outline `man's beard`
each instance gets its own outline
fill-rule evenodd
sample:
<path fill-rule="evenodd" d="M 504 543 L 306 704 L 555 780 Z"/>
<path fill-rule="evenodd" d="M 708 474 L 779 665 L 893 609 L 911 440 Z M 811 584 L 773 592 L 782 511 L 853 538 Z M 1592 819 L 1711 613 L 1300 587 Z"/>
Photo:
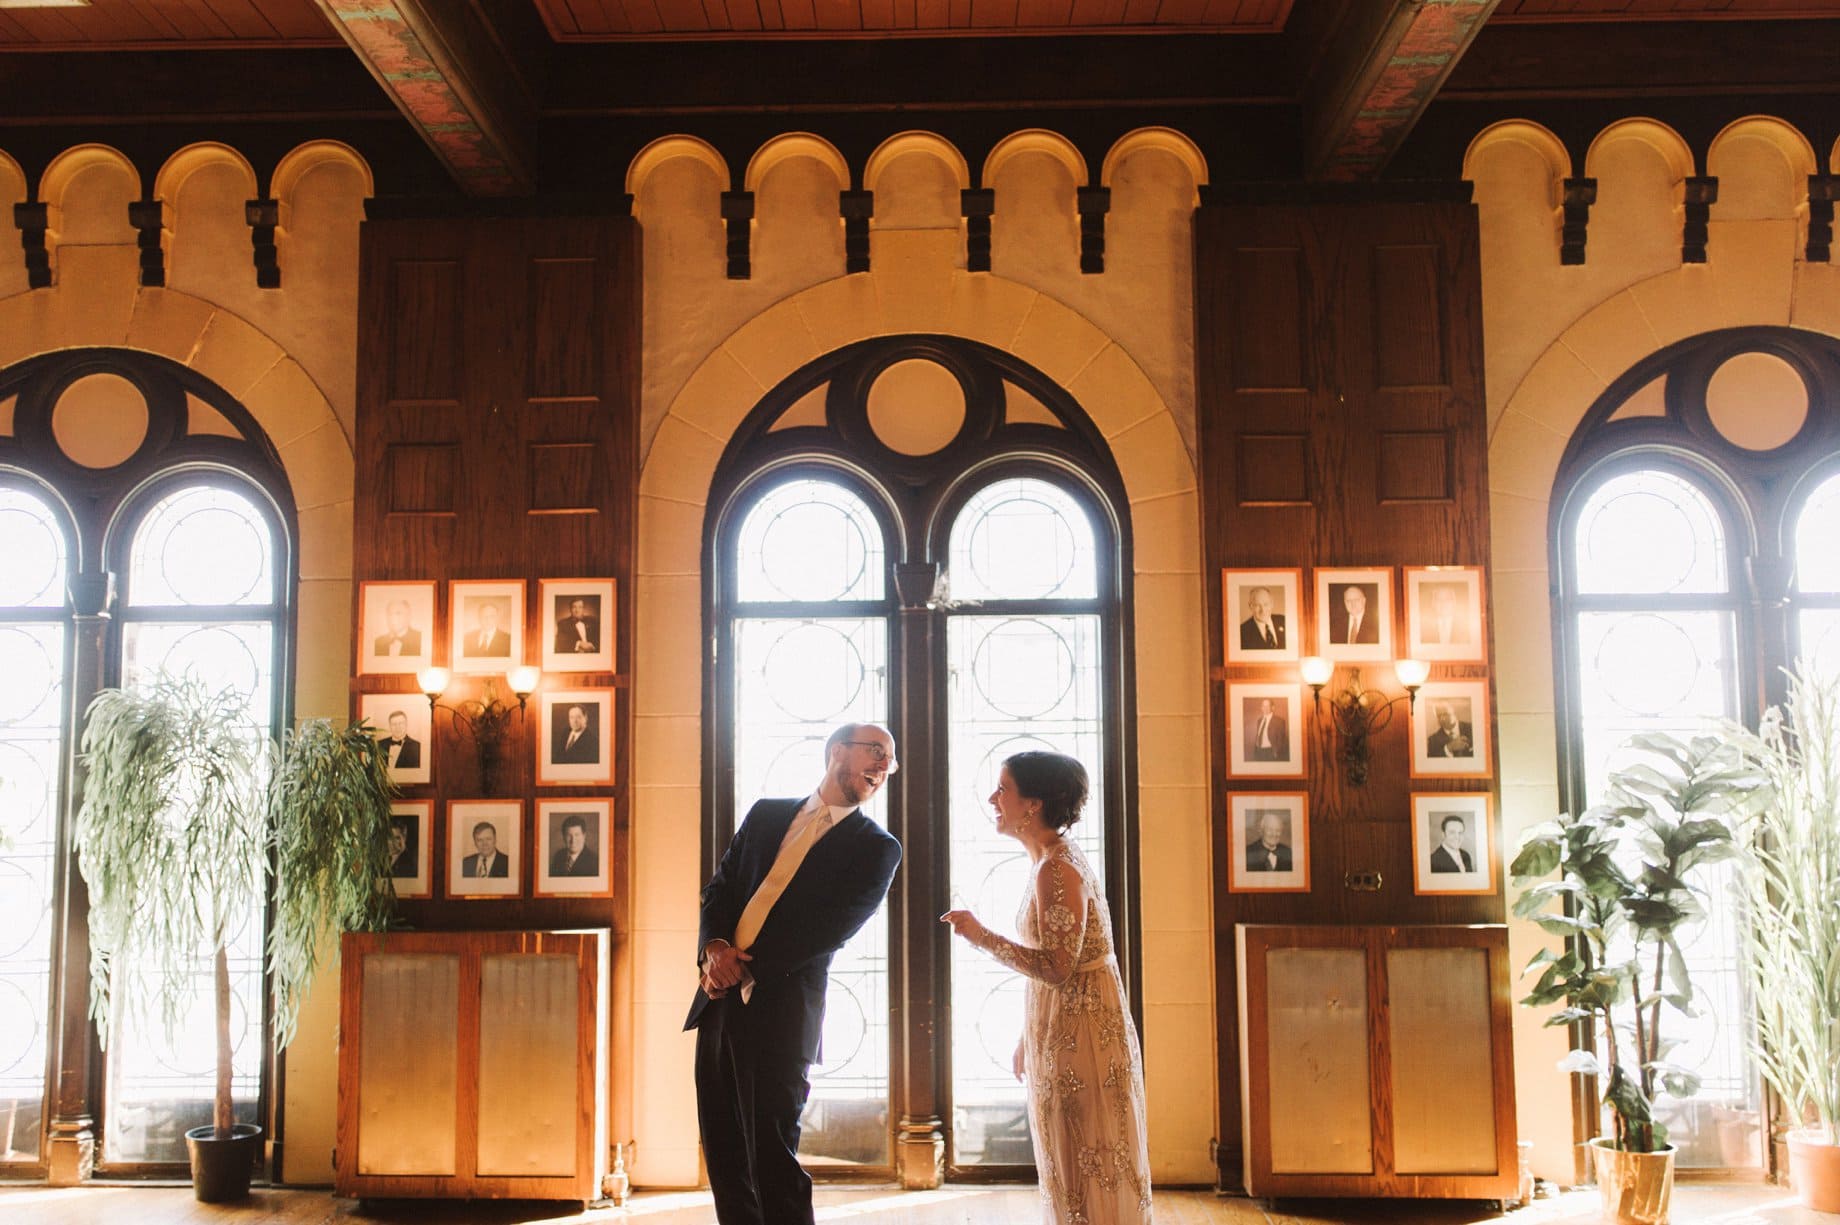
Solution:
<path fill-rule="evenodd" d="M 864 802 L 874 790 L 874 786 L 860 773 L 839 769 L 832 774 L 832 781 L 848 805 L 855 806 Z"/>

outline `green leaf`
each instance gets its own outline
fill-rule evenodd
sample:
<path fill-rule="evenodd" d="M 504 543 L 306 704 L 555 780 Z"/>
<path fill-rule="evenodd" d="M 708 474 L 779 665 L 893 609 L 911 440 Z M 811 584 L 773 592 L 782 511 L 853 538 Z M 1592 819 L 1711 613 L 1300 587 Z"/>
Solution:
<path fill-rule="evenodd" d="M 1574 1049 L 1557 1064 L 1559 1071 L 1594 1076 L 1601 1076 L 1604 1070 L 1596 1054 L 1592 1051 L 1585 1049 Z"/>

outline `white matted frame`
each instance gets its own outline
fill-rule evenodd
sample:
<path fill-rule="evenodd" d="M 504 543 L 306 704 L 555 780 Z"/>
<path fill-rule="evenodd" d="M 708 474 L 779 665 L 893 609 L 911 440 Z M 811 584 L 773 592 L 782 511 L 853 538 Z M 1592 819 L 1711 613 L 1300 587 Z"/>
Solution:
<path fill-rule="evenodd" d="M 534 859 L 535 875 L 533 897 L 572 896 L 611 897 L 612 819 L 610 799 L 557 799 L 538 801 L 536 808 Z M 571 833 L 577 833 L 580 846 L 571 846 Z"/>
<path fill-rule="evenodd" d="M 1434 567 L 1405 567 L 1404 578 L 1407 634 L 1405 654 L 1410 658 L 1433 662 L 1486 662 L 1485 605 L 1482 566 L 1438 566 Z"/>
<path fill-rule="evenodd" d="M 1304 737 L 1301 721 L 1301 684 L 1256 682 L 1228 684 L 1228 706 L 1229 774 L 1235 777 L 1302 777 L 1304 773 Z"/>
<path fill-rule="evenodd" d="M 1414 893 L 1421 895 L 1494 895 L 1499 858 L 1491 819 L 1491 797 L 1488 793 L 1416 792 L 1411 795 L 1414 857 Z"/>
<path fill-rule="evenodd" d="M 611 688 L 545 691 L 538 694 L 539 722 L 536 743 L 536 782 L 541 785 L 601 785 L 615 782 L 615 768 L 612 755 L 615 690 Z"/>
<path fill-rule="evenodd" d="M 398 692 L 359 695 L 359 719 L 369 722 L 373 735 L 386 743 L 386 751 L 393 758 L 390 769 L 390 779 L 399 785 L 428 784 L 432 777 L 432 761 L 435 749 L 432 731 L 432 709 L 424 694 Z M 391 741 L 401 739 L 401 745 L 388 747 Z M 401 728 L 393 721 L 397 715 L 401 717 Z"/>
<path fill-rule="evenodd" d="M 412 674 L 433 663 L 437 637 L 435 612 L 436 586 L 434 582 L 386 582 L 366 581 L 359 584 L 358 673 L 368 675 Z"/>
<path fill-rule="evenodd" d="M 433 800 L 398 800 L 391 804 L 392 837 L 392 862 L 389 879 L 397 898 L 407 900 L 426 899 L 433 897 L 434 863 L 441 859 L 440 849 L 435 840 Z M 402 842 L 402 850 L 395 849 L 398 837 Z"/>
<path fill-rule="evenodd" d="M 1230 892 L 1310 892 L 1308 797 L 1306 792 L 1234 792 L 1229 797 L 1227 842 L 1228 856 L 1228 887 Z"/>
<path fill-rule="evenodd" d="M 1224 639 L 1224 657 L 1227 663 L 1250 664 L 1295 662 L 1299 659 L 1303 630 L 1302 603 L 1302 570 L 1267 568 L 1222 571 L 1222 616 Z"/>
<path fill-rule="evenodd" d="M 447 898 L 519 898 L 523 878 L 522 849 L 523 801 L 519 800 L 453 800 L 447 804 Z M 481 865 L 488 848 L 493 853 L 489 864 Z M 490 843 L 483 841 L 487 825 L 492 833 Z"/>
<path fill-rule="evenodd" d="M 1430 681 L 1418 690 L 1410 721 L 1413 777 L 1486 778 L 1493 777 L 1487 681 Z"/>
<path fill-rule="evenodd" d="M 1394 659 L 1394 627 L 1393 570 L 1389 568 L 1318 568 L 1315 573 L 1314 616 L 1318 654 L 1335 662 L 1385 662 Z"/>
<path fill-rule="evenodd" d="M 541 669 L 547 673 L 610 672 L 614 670 L 614 644 L 616 628 L 616 582 L 612 579 L 544 579 L 539 582 L 537 626 L 541 641 Z"/>
<path fill-rule="evenodd" d="M 525 663 L 525 584 L 523 580 L 457 580 L 450 583 L 449 619 L 450 625 L 450 669 L 457 673 L 502 674 Z"/>

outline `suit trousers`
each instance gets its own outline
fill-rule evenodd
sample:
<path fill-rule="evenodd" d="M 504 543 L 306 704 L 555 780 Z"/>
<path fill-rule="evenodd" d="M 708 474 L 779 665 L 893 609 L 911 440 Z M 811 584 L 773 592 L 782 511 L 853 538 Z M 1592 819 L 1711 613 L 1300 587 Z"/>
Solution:
<path fill-rule="evenodd" d="M 797 1159 L 801 1115 L 810 1092 L 809 1065 L 796 1049 L 778 1049 L 781 1044 L 763 1039 L 758 1026 L 752 1026 L 738 989 L 710 1004 L 698 1029 L 695 1068 L 699 1121 L 705 1161 L 720 1225 L 812 1225 L 812 1181 Z"/>

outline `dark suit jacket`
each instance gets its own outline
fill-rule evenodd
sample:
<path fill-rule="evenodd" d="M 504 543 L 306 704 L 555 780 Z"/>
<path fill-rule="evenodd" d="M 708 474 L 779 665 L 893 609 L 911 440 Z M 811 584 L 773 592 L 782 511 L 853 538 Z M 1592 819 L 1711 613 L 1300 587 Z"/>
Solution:
<path fill-rule="evenodd" d="M 462 655 L 470 657 L 508 656 L 510 652 L 510 638 L 508 632 L 501 629 L 493 634 L 484 648 L 479 646 L 479 636 L 476 631 L 467 633 L 461 641 Z"/>
<path fill-rule="evenodd" d="M 1261 840 L 1248 847 L 1246 853 L 1246 867 L 1248 871 L 1267 871 L 1288 872 L 1292 870 L 1292 851 L 1288 845 L 1282 844 L 1275 848 L 1277 863 L 1275 868 L 1268 866 L 1266 850 Z"/>
<path fill-rule="evenodd" d="M 554 642 L 554 652 L 560 654 L 575 654 L 577 642 L 581 641 L 576 629 L 577 618 L 568 618 L 558 622 Z M 590 616 L 579 619 L 591 650 L 597 651 L 601 648 L 599 622 L 597 617 Z"/>
<path fill-rule="evenodd" d="M 756 982 L 749 1002 L 739 1011 L 759 1041 L 810 1063 L 818 1061 L 829 968 L 834 954 L 873 916 L 885 896 L 902 855 L 899 841 L 857 811 L 842 819 L 813 846 L 766 919 L 745 963 Z M 735 834 L 702 894 L 698 957 L 713 939 L 731 940 L 743 909 L 774 863 L 786 831 L 804 803 L 804 798 L 758 800 Z M 712 1001 L 698 988 L 683 1028 L 699 1028 Z"/>
<path fill-rule="evenodd" d="M 1432 757 L 1442 757 L 1447 755 L 1446 750 L 1453 738 L 1440 727 L 1430 733 L 1427 739 L 1427 754 Z M 1472 724 L 1460 722 L 1457 726 L 1459 736 L 1467 742 L 1467 748 L 1453 755 L 1461 757 L 1473 757 L 1475 748 L 1472 732 Z"/>
<path fill-rule="evenodd" d="M 1245 756 L 1248 761 L 1282 761 L 1288 759 L 1288 732 L 1287 721 L 1283 715 L 1273 713 L 1267 733 L 1271 747 L 1267 749 L 1257 744 L 1260 715 L 1253 715 L 1246 726 Z"/>
<path fill-rule="evenodd" d="M 1267 647 L 1254 618 L 1248 617 L 1240 623 L 1240 647 L 1245 650 L 1280 649 L 1286 647 L 1286 620 L 1284 615 L 1274 614 L 1270 619 L 1276 646 Z"/>
<path fill-rule="evenodd" d="M 414 629 L 408 629 L 401 636 L 402 645 L 401 656 L 415 656 L 422 654 L 421 631 Z M 393 636 L 386 633 L 375 637 L 373 654 L 387 657 Z"/>
<path fill-rule="evenodd" d="M 1472 858 L 1468 851 L 1458 850 L 1462 860 L 1460 865 L 1441 844 L 1430 855 L 1430 870 L 1434 873 L 1468 873 L 1473 871 Z"/>
<path fill-rule="evenodd" d="M 598 856 L 596 851 L 584 848 L 572 867 L 568 863 L 568 851 L 564 848 L 553 852 L 550 862 L 549 875 L 553 877 L 593 877 L 598 875 Z"/>
<path fill-rule="evenodd" d="M 1346 608 L 1338 601 L 1332 607 L 1330 613 L 1330 643 L 1335 644 L 1350 644 L 1348 633 L 1348 614 Z M 1378 614 L 1371 602 L 1363 613 L 1354 644 L 1375 644 L 1379 643 L 1378 628 Z"/>
<path fill-rule="evenodd" d="M 505 853 L 501 851 L 496 854 L 491 866 L 489 878 L 503 878 L 508 876 L 508 861 Z M 482 874 L 478 871 L 480 857 L 477 853 L 464 857 L 462 867 L 462 877 L 478 877 Z"/>
<path fill-rule="evenodd" d="M 395 763 L 395 768 L 404 769 L 416 769 L 420 767 L 420 742 L 414 738 L 404 735 L 401 744 L 401 748 Z M 386 737 L 382 742 L 387 752 L 392 741 Z"/>
<path fill-rule="evenodd" d="M 572 747 L 567 745 L 569 730 L 565 722 L 553 732 L 551 760 L 558 764 L 597 764 L 599 760 L 598 736 L 592 728 L 585 728 Z"/>
<path fill-rule="evenodd" d="M 417 874 L 417 852 L 406 849 L 392 859 L 389 875 L 394 878 L 414 878 Z"/>

